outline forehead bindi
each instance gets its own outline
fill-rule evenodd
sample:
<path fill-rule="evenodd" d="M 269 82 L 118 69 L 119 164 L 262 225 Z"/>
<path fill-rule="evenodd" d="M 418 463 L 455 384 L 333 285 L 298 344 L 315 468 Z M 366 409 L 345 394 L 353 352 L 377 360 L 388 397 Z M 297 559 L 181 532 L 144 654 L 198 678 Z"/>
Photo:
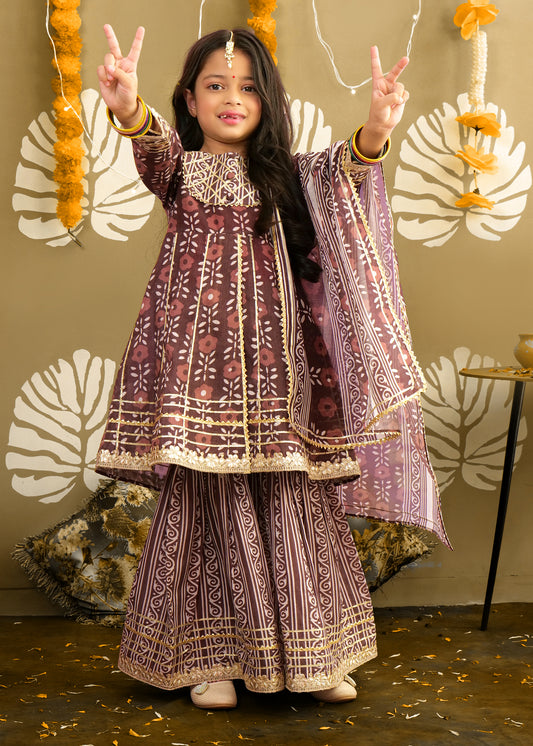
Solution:
<path fill-rule="evenodd" d="M 236 48 L 231 70 L 228 66 L 224 54 L 225 49 L 218 49 L 211 53 L 207 58 L 205 63 L 200 72 L 199 78 L 204 79 L 210 77 L 221 79 L 238 79 L 244 81 L 253 81 L 253 71 L 250 57 L 245 53 Z"/>

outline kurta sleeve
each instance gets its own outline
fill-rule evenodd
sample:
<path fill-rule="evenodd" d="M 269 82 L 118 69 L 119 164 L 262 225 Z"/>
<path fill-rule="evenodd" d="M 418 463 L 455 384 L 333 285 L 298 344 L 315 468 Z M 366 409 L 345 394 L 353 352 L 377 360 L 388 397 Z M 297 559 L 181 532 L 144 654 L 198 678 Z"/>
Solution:
<path fill-rule="evenodd" d="M 152 110 L 153 115 L 160 128 L 160 132 L 151 131 L 145 136 L 132 140 L 135 163 L 139 174 L 145 186 L 159 198 L 166 209 L 167 205 L 167 196 L 172 178 L 178 177 L 181 171 L 183 148 L 177 132 L 165 119 Z"/>
<path fill-rule="evenodd" d="M 318 152 L 298 153 L 294 156 L 297 168 L 300 173 L 314 174 L 317 180 L 323 181 L 326 178 L 329 182 L 334 176 L 334 172 L 332 169 L 331 148 Z M 341 165 L 343 171 L 350 176 L 353 185 L 357 185 L 364 181 L 374 166 L 373 164 L 366 164 L 357 160 L 353 160 L 351 155 L 348 141 L 337 143 L 331 147 L 341 152 L 341 157 L 336 161 L 337 165 Z"/>

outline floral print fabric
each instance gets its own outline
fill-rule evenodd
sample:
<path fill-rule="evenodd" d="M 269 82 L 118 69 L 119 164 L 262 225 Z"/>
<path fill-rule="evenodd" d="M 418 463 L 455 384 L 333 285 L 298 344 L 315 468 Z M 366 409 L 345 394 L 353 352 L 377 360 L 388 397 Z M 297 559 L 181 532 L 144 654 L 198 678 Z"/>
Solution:
<path fill-rule="evenodd" d="M 280 296 L 280 274 L 287 274 L 287 257 L 269 235 L 257 236 L 253 232 L 258 210 L 258 195 L 248 179 L 246 160 L 235 152 L 216 155 L 200 152 L 183 152 L 175 131 L 164 127 L 165 136 L 136 142 L 135 153 L 140 174 L 166 207 L 169 226 L 160 254 L 149 281 L 136 324 L 119 371 L 98 462 L 99 472 L 151 485 L 159 484 L 155 465 L 179 464 L 193 469 L 222 473 L 303 470 L 315 478 L 357 476 L 359 467 L 352 451 L 341 449 L 331 453 L 302 439 L 290 425 L 288 407 L 291 386 L 284 335 L 284 305 Z M 316 404 L 324 428 L 338 431 L 342 413 L 335 375 L 324 342 L 302 298 L 296 313 L 312 349 L 308 355 L 315 385 L 320 391 Z M 177 199 L 167 199 L 168 180 L 173 172 L 180 174 Z"/>

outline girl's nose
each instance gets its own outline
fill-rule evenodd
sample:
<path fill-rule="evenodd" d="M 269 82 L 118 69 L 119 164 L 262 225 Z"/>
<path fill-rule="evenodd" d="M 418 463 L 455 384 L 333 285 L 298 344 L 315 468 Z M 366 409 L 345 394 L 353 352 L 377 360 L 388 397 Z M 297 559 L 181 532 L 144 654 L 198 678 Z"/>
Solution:
<path fill-rule="evenodd" d="M 229 87 L 227 93 L 227 102 L 235 105 L 239 105 L 242 103 L 241 98 L 241 93 L 239 89 Z"/>

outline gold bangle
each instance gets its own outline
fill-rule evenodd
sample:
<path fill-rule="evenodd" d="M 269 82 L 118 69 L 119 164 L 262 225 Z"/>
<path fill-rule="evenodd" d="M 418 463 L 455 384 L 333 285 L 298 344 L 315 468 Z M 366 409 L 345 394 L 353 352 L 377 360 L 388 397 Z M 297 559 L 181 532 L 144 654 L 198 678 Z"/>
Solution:
<path fill-rule="evenodd" d="M 370 164 L 377 163 L 384 159 L 390 150 L 391 143 L 390 136 L 387 140 L 385 144 L 376 158 L 370 158 L 361 154 L 358 149 L 356 143 L 356 137 L 365 125 L 361 125 L 354 133 L 349 143 L 351 152 L 354 157 L 361 162 Z"/>
<path fill-rule="evenodd" d="M 133 133 L 139 130 L 143 124 L 146 118 L 146 105 L 140 96 L 137 95 L 136 100 L 141 106 L 141 116 L 138 122 L 135 126 L 128 128 L 122 128 L 117 125 L 114 120 L 114 115 L 112 111 L 107 106 L 107 117 L 110 123 L 116 131 L 122 134 L 126 134 Z"/>
<path fill-rule="evenodd" d="M 136 139 L 144 136 L 151 130 L 153 122 L 153 117 L 151 109 L 149 107 L 145 107 L 146 113 L 146 117 L 145 121 L 141 127 L 137 132 L 127 135 L 131 140 Z"/>

